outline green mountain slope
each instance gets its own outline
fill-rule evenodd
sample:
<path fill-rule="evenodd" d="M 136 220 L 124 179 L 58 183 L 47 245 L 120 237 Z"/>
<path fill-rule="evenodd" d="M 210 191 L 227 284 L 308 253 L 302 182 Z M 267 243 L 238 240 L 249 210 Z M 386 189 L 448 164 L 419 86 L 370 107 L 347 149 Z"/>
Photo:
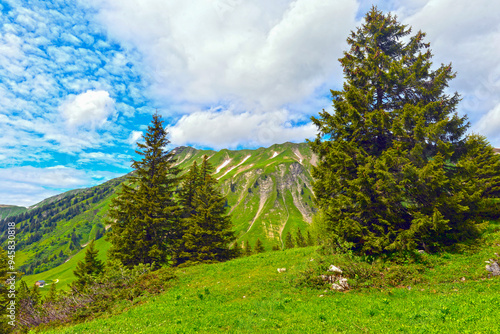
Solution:
<path fill-rule="evenodd" d="M 237 237 L 240 244 L 247 240 L 253 245 L 259 237 L 267 250 L 276 245 L 282 245 L 284 237 L 288 231 L 296 232 L 297 228 L 306 229 L 311 221 L 314 210 L 312 203 L 313 194 L 311 184 L 312 180 L 310 172 L 312 163 L 315 163 L 315 157 L 306 143 L 299 144 L 285 143 L 274 145 L 268 148 L 260 148 L 256 150 L 242 150 L 202 151 L 187 147 L 176 148 L 178 163 L 181 168 L 188 168 L 194 161 L 201 162 L 202 156 L 206 154 L 210 157 L 209 161 L 215 168 L 215 175 L 218 179 L 222 190 L 228 201 L 228 210 L 231 215 Z"/>
<path fill-rule="evenodd" d="M 268 251 L 275 245 L 282 245 L 284 237 L 288 231 L 296 232 L 297 228 L 304 230 L 308 227 L 314 212 L 310 170 L 315 158 L 307 144 L 284 143 L 254 150 L 223 150 L 219 151 L 199 150 L 189 147 L 181 147 L 174 149 L 178 166 L 185 171 L 196 161 L 200 163 L 204 154 L 210 157 L 209 161 L 213 166 L 222 191 L 227 197 L 227 210 L 231 215 L 239 246 L 248 240 L 253 248 L 258 237 Z M 4 244 L 6 237 L 6 221 L 15 221 L 17 228 L 17 264 L 24 273 L 34 274 L 48 270 L 62 264 L 77 253 L 92 239 L 100 236 L 105 232 L 107 211 L 111 200 L 119 191 L 120 185 L 128 176 L 124 176 L 91 188 L 73 190 L 47 199 L 17 214 L 11 215 L 6 219 L 0 220 L 0 244 Z"/>
<path fill-rule="evenodd" d="M 18 206 L 8 205 L 0 205 L 0 220 L 4 219 L 9 217 L 18 215 L 28 210 L 27 208 Z"/>

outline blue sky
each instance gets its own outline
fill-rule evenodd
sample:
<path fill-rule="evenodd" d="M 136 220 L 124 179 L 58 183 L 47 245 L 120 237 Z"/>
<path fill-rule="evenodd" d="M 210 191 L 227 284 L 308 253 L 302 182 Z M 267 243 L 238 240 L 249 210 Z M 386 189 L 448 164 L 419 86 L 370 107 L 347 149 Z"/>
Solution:
<path fill-rule="evenodd" d="M 348 0 L 245 1 L 241 0 L 188 1 L 148 0 L 25 1 L 0 0 L 0 204 L 32 205 L 45 198 L 70 189 L 92 186 L 130 171 L 135 145 L 156 110 L 163 115 L 168 124 L 172 146 L 189 145 L 208 148 L 251 148 L 289 141 L 300 142 L 315 135 L 315 129 L 308 119 L 324 108 L 330 110 L 329 90 L 341 88 L 342 72 L 337 60 L 346 48 L 346 36 L 357 26 L 373 2 Z M 457 78 L 451 82 L 450 92 L 458 91 L 463 99 L 458 111 L 469 115 L 472 132 L 484 134 L 494 146 L 500 147 L 500 24 L 497 18 L 500 2 L 481 0 L 471 4 L 464 0 L 374 1 L 381 10 L 395 12 L 401 21 L 427 33 L 436 64 L 452 62 Z"/>

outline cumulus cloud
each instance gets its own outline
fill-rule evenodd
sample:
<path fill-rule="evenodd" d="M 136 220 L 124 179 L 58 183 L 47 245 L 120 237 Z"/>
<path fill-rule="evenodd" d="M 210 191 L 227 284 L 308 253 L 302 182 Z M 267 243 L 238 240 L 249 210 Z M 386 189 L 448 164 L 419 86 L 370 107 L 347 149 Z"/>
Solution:
<path fill-rule="evenodd" d="M 311 124 L 293 125 L 292 121 L 300 122 L 299 118 L 282 109 L 267 113 L 247 112 L 239 113 L 233 110 L 219 110 L 201 111 L 183 116 L 170 131 L 170 139 L 173 145 L 206 145 L 217 149 L 228 148 L 236 148 L 243 145 L 248 147 L 265 146 L 286 141 L 295 141 L 302 142 L 306 138 L 313 138 L 317 129 Z"/>
<path fill-rule="evenodd" d="M 93 128 L 101 126 L 105 123 L 109 116 L 114 113 L 114 99 L 112 99 L 107 91 L 96 91 L 88 90 L 87 92 L 77 95 L 71 95 L 63 102 L 59 108 L 59 110 L 68 123 L 70 125 L 74 126 L 89 125 Z"/>
<path fill-rule="evenodd" d="M 245 107 L 259 105 L 270 109 L 279 107 L 285 103 L 298 102 L 312 94 L 320 85 L 339 77 L 340 71 L 336 58 L 341 57 L 346 35 L 355 25 L 354 19 L 357 8 L 356 1 L 334 1 L 312 0 L 282 1 L 273 2 L 262 0 L 249 2 L 240 0 L 200 1 L 183 2 L 158 0 L 136 0 L 112 1 L 95 1 L 99 19 L 115 39 L 139 50 L 143 57 L 143 65 L 152 76 L 151 90 L 157 98 L 163 98 L 169 102 L 183 102 L 205 104 L 217 104 L 223 101 L 242 102 Z"/>

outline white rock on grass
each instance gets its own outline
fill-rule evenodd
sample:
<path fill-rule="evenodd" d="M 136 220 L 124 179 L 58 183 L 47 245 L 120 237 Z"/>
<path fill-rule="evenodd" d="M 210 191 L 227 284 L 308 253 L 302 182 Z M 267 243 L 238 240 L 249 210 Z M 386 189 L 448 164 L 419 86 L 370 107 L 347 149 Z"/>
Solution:
<path fill-rule="evenodd" d="M 279 268 L 277 269 L 278 273 L 286 272 L 286 268 Z"/>
<path fill-rule="evenodd" d="M 329 269 L 327 270 L 330 272 L 332 272 L 338 274 L 342 274 L 342 270 L 334 265 L 330 265 Z"/>
<path fill-rule="evenodd" d="M 500 265 L 496 262 L 495 262 L 490 265 L 486 265 L 486 270 L 492 273 L 493 276 L 500 276 Z"/>

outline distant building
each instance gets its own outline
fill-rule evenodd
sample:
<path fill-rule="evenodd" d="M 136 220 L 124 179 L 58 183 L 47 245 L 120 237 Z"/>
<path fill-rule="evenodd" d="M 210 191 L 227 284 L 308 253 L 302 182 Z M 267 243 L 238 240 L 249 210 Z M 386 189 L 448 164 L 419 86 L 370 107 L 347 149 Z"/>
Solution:
<path fill-rule="evenodd" d="M 496 154 L 500 154 L 500 148 L 495 148 L 493 149 Z"/>
<path fill-rule="evenodd" d="M 45 281 L 43 280 L 38 280 L 40 281 L 36 281 L 35 284 L 36 285 L 39 287 L 43 287 L 45 285 Z"/>

